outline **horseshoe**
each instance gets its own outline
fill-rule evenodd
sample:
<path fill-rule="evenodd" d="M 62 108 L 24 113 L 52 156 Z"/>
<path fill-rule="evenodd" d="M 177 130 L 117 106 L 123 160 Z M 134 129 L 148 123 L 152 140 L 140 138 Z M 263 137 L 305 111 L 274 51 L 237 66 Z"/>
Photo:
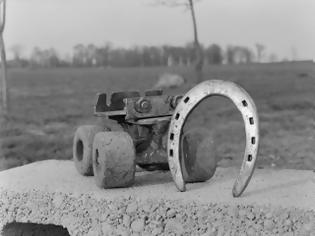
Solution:
<path fill-rule="evenodd" d="M 259 121 L 255 104 L 251 97 L 243 88 L 232 82 L 217 80 L 208 80 L 197 85 L 185 94 L 177 106 L 173 114 L 170 125 L 168 136 L 168 143 L 167 147 L 168 155 L 168 160 L 172 177 L 178 190 L 182 192 L 186 190 L 185 182 L 183 176 L 180 161 L 180 142 L 184 126 L 186 119 L 193 109 L 204 99 L 211 96 L 221 96 L 229 98 L 236 106 L 241 113 L 245 124 L 246 142 L 244 157 L 240 171 L 240 172 L 234 184 L 232 192 L 233 197 L 239 197 L 243 192 L 247 186 L 251 178 L 255 168 L 255 164 L 259 146 Z"/>

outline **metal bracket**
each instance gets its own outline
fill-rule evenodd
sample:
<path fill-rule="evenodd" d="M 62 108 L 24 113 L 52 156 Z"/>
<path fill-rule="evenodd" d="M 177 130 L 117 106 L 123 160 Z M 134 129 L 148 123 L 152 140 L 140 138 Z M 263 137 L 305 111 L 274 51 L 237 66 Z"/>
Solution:
<path fill-rule="evenodd" d="M 168 161 L 173 179 L 179 191 L 185 191 L 186 189 L 181 167 L 180 162 L 180 143 L 183 127 L 188 116 L 193 109 L 203 100 L 208 97 L 217 95 L 229 98 L 236 106 L 241 113 L 245 124 L 246 140 L 246 144 L 243 162 L 241 168 L 239 175 L 236 180 L 233 187 L 232 193 L 234 197 L 239 197 L 243 192 L 247 186 L 252 176 L 254 169 L 259 146 L 259 121 L 255 104 L 251 97 L 244 89 L 232 82 L 217 80 L 208 80 L 199 84 L 186 93 L 177 106 L 172 117 L 169 130 L 167 150 L 168 152 Z"/>
<path fill-rule="evenodd" d="M 172 96 L 170 95 L 163 95 L 161 90 L 152 90 L 150 91 L 146 91 L 143 96 L 138 91 L 132 91 L 116 92 L 109 95 L 105 93 L 101 93 L 97 94 L 96 104 L 94 108 L 94 115 L 101 117 L 107 117 L 110 119 L 117 119 L 125 121 L 136 124 L 145 125 L 155 124 L 155 123 L 166 120 L 170 120 L 175 108 L 182 97 L 181 95 Z"/>

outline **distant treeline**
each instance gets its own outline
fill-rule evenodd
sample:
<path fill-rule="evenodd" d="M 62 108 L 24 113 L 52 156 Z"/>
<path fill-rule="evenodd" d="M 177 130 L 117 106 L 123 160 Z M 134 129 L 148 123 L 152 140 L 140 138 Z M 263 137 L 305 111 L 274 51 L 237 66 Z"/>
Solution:
<path fill-rule="evenodd" d="M 56 49 L 41 49 L 37 47 L 34 48 L 29 58 L 22 58 L 16 49 L 14 53 L 14 59 L 9 62 L 9 65 L 23 67 L 113 67 L 166 66 L 190 66 L 195 60 L 195 53 L 193 44 L 189 43 L 184 46 L 136 46 L 132 48 L 116 48 L 109 43 L 100 47 L 93 44 L 86 45 L 80 44 L 74 46 L 72 55 L 65 58 L 60 57 Z M 224 49 L 219 44 L 212 44 L 207 47 L 203 46 L 204 64 L 234 64 L 260 62 L 264 59 L 266 61 L 278 61 L 275 54 L 269 55 L 267 59 L 264 53 L 264 47 L 261 45 L 256 45 L 256 50 L 243 46 L 229 46 Z"/>

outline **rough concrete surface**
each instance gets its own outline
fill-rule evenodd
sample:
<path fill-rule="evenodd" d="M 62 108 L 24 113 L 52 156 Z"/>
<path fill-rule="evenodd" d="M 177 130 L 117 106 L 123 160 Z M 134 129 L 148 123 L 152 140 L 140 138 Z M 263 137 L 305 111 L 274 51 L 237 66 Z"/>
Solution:
<path fill-rule="evenodd" d="M 238 169 L 230 168 L 219 168 L 213 178 L 205 183 L 187 184 L 187 192 L 177 192 L 169 172 L 137 172 L 136 183 L 133 187 L 127 188 L 105 190 L 97 188 L 92 177 L 79 176 L 72 161 L 56 161 L 52 160 L 39 162 L 0 172 L 0 228 L 4 228 L 12 223 L 31 223 L 61 226 L 65 227 L 71 235 L 315 235 L 315 175 L 314 171 L 288 170 L 256 170 L 252 180 L 243 195 L 239 198 L 233 198 L 231 192 L 234 180 L 237 175 Z"/>

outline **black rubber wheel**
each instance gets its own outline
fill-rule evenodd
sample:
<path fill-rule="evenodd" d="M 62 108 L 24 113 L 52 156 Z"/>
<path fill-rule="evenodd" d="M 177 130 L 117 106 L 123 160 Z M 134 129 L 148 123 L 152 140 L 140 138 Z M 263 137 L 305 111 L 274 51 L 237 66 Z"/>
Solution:
<path fill-rule="evenodd" d="M 97 186 L 101 188 L 105 188 L 128 187 L 134 183 L 135 173 L 135 156 L 136 158 L 135 150 L 132 139 L 128 133 L 124 132 L 116 132 L 107 131 L 96 134 L 94 139 L 93 146 L 93 168 L 95 181 Z"/>
<path fill-rule="evenodd" d="M 210 131 L 200 127 L 189 130 L 183 134 L 181 144 L 182 155 L 181 156 L 181 162 L 184 180 L 189 183 L 208 181 L 214 174 L 216 169 L 217 160 L 216 159 L 216 151 L 215 147 L 214 138 Z"/>
<path fill-rule="evenodd" d="M 93 175 L 92 160 L 92 147 L 95 134 L 104 130 L 101 126 L 90 125 L 79 126 L 75 133 L 73 143 L 73 158 L 75 165 L 76 168 L 81 175 L 89 176 Z"/>

